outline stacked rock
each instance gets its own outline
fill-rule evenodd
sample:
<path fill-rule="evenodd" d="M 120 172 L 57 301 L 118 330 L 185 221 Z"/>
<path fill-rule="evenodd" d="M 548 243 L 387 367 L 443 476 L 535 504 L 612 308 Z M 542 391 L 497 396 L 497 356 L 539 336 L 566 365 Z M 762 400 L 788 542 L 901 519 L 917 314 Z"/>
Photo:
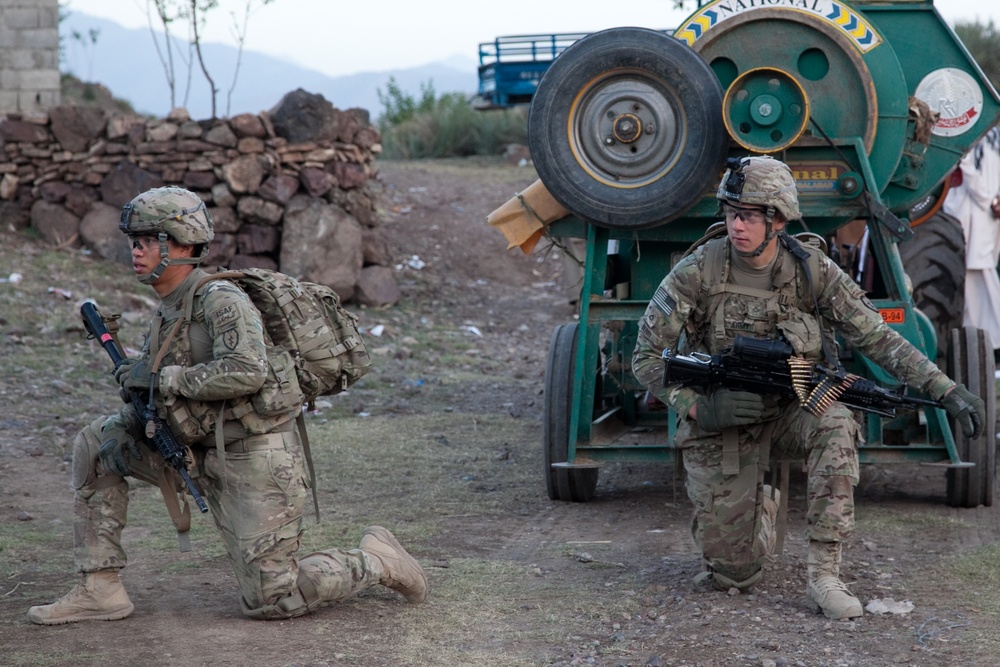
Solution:
<path fill-rule="evenodd" d="M 44 240 L 59 246 L 88 248 L 100 257 L 130 263 L 128 251 L 116 227 L 121 207 L 138 193 L 162 185 L 178 185 L 196 192 L 207 204 L 215 225 L 216 239 L 205 265 L 232 268 L 263 267 L 331 286 L 347 301 L 376 305 L 394 304 L 399 299 L 388 244 L 380 227 L 376 204 L 379 189 L 374 161 L 381 148 L 379 133 L 363 109 L 338 110 L 321 96 L 297 90 L 288 94 L 269 112 L 241 114 L 228 119 L 194 120 L 181 108 L 158 120 L 125 114 L 109 115 L 94 107 L 57 107 L 37 117 L 13 114 L 0 118 L 0 225 L 17 230 L 32 226 Z"/>

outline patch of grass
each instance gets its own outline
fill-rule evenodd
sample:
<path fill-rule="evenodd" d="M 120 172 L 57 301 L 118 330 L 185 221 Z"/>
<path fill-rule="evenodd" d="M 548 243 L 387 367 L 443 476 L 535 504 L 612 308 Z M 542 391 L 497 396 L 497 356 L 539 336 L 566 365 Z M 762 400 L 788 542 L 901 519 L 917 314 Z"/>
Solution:
<path fill-rule="evenodd" d="M 868 503 L 857 506 L 856 526 L 857 534 L 878 535 L 888 532 L 916 537 L 928 530 L 951 531 L 966 527 L 967 523 L 959 518 L 932 513 L 893 509 L 882 505 Z"/>
<path fill-rule="evenodd" d="M 68 650 L 47 644 L 43 651 L 16 651 L 3 654 L 4 664 L 10 667 L 54 667 L 75 664 L 79 665 L 92 664 L 101 664 L 101 653 L 93 653 L 76 649 Z"/>
<path fill-rule="evenodd" d="M 959 579 L 963 584 L 960 589 L 968 592 L 969 602 L 983 613 L 1000 619 L 1000 597 L 991 594 L 1000 589 L 1000 544 L 992 544 L 957 556 L 946 563 L 944 575 Z"/>

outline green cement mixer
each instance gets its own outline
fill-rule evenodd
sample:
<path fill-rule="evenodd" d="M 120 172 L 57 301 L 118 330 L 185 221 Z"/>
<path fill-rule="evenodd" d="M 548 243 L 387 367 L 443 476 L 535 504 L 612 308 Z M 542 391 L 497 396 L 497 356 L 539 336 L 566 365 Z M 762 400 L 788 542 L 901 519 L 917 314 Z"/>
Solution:
<path fill-rule="evenodd" d="M 1000 118 L 1000 98 L 930 1 L 718 0 L 703 5 L 670 35 L 641 28 L 618 28 L 588 35 L 565 50 L 548 68 L 534 95 L 529 116 L 529 146 L 542 184 L 572 215 L 552 223 L 547 230 L 552 237 L 586 239 L 586 266 L 578 321 L 558 325 L 551 338 L 545 378 L 544 427 L 545 480 L 551 499 L 583 501 L 593 498 L 601 466 L 608 462 L 672 462 L 675 414 L 649 408 L 629 365 L 639 320 L 663 275 L 718 217 L 715 192 L 726 157 L 768 153 L 787 162 L 795 173 L 806 230 L 829 239 L 848 222 L 862 220 L 867 228 L 868 294 L 888 323 L 933 359 L 939 346 L 933 321 L 915 307 L 897 245 L 912 236 L 964 153 Z M 890 419 L 867 414 L 861 461 L 869 464 L 916 463 L 943 467 L 949 503 L 958 506 L 992 505 L 995 480 L 995 390 L 993 348 L 983 331 L 960 327 L 947 331 L 939 360 L 949 375 L 985 398 L 989 412 L 985 436 L 965 439 L 940 409 L 928 408 Z M 844 350 L 847 368 L 891 388 L 896 381 L 855 352 Z"/>

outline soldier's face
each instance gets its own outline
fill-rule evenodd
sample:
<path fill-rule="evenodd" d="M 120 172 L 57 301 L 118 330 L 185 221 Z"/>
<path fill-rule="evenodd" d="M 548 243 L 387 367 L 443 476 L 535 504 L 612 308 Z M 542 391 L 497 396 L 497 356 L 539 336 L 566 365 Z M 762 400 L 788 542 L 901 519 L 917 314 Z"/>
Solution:
<path fill-rule="evenodd" d="M 728 233 L 731 243 L 738 252 L 753 252 L 764 242 L 767 232 L 766 215 L 764 207 L 756 206 L 734 205 L 727 202 L 723 206 Z M 772 224 L 775 231 L 780 231 L 784 224 L 779 212 L 775 212 Z"/>
<path fill-rule="evenodd" d="M 161 250 L 159 241 L 155 236 L 145 235 L 143 236 L 130 236 L 129 240 L 132 246 L 132 259 L 133 271 L 137 277 L 149 274 L 159 265 L 161 258 Z M 172 258 L 179 257 L 190 257 L 193 249 L 189 246 L 182 246 L 168 238 L 167 243 L 168 256 Z M 172 265 L 167 267 L 160 279 L 177 266 Z"/>

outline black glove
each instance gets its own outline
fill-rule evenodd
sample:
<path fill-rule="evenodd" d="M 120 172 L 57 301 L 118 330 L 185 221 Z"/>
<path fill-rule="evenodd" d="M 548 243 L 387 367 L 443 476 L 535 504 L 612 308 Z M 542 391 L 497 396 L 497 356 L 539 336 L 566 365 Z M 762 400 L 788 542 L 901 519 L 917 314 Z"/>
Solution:
<path fill-rule="evenodd" d="M 127 392 L 131 390 L 149 391 L 150 375 L 150 367 L 147 361 L 140 359 L 126 359 L 114 370 L 114 377 L 116 382 Z"/>
<path fill-rule="evenodd" d="M 699 398 L 697 402 L 696 420 L 700 428 L 706 431 L 717 432 L 729 427 L 747 425 L 760 421 L 765 409 L 764 402 L 759 394 L 749 392 L 720 389 L 710 395 Z"/>
<path fill-rule="evenodd" d="M 104 422 L 101 432 L 102 442 L 98 452 L 98 457 L 106 472 L 113 475 L 124 476 L 129 474 L 129 467 L 125 457 L 126 451 L 133 460 L 142 460 L 142 454 L 134 439 L 129 433 L 123 420 L 118 416 L 113 416 Z"/>
<path fill-rule="evenodd" d="M 984 432 L 986 417 L 985 403 L 982 398 L 969 391 L 963 384 L 959 383 L 940 400 L 944 408 L 958 423 L 966 437 L 974 439 L 979 437 Z"/>

